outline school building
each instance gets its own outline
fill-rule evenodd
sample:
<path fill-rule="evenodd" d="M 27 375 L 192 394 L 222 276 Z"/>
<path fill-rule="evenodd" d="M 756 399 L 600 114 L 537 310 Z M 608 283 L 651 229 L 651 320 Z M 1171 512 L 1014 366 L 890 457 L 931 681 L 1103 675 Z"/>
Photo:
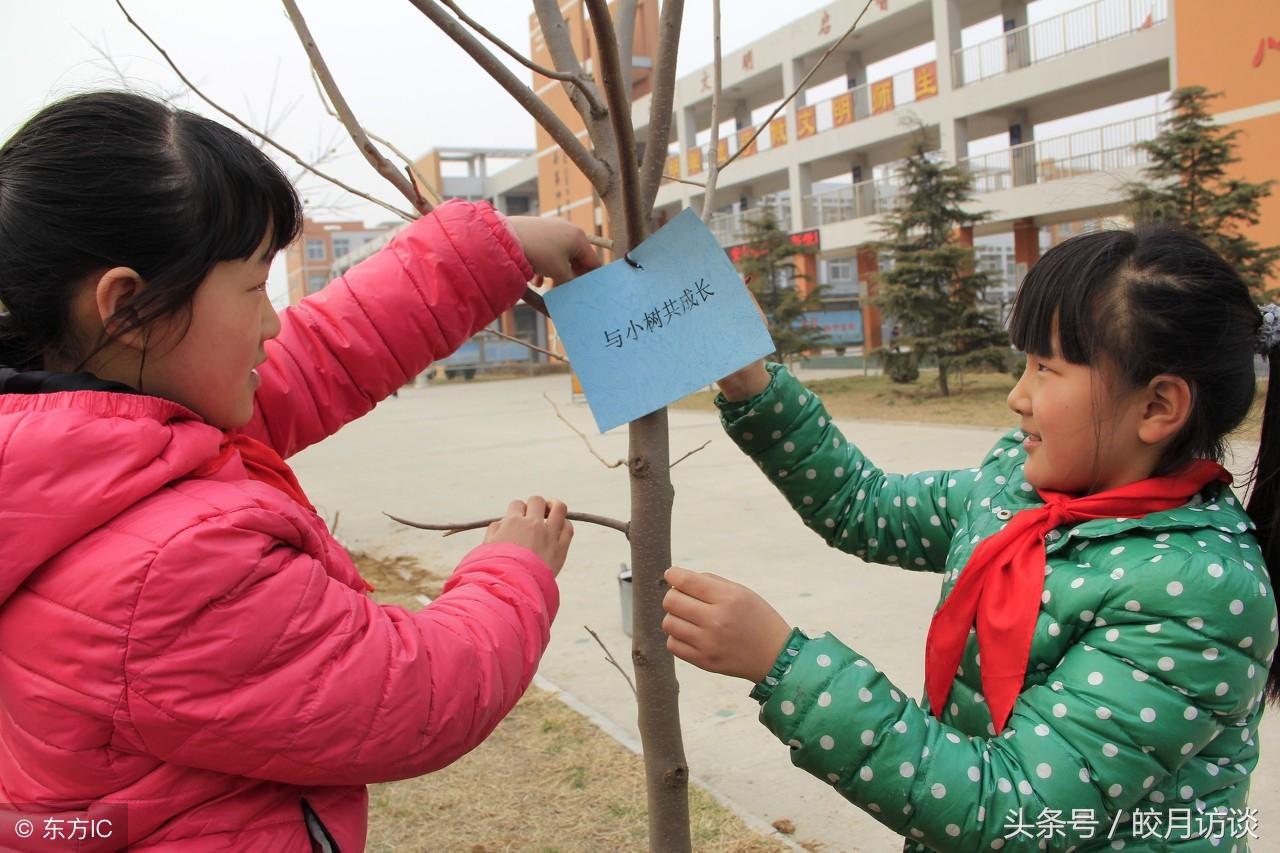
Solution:
<path fill-rule="evenodd" d="M 1239 130 L 1240 176 L 1256 182 L 1280 175 L 1280 22 L 1273 3 L 1254 0 L 875 0 L 853 34 L 829 56 L 801 91 L 771 122 L 766 119 L 849 27 L 864 3 L 844 0 L 812 12 L 724 56 L 719 151 L 709 151 L 713 73 L 708 65 L 678 79 L 665 180 L 656 200 L 660 222 L 689 206 L 700 208 L 708 163 L 748 147 L 718 178 L 718 209 L 709 226 L 728 251 L 744 241 L 746 222 L 762 208 L 771 207 L 796 240 L 816 248 L 816 254 L 800 261 L 807 279 L 824 286 L 825 317 L 833 342 L 879 348 L 889 325 L 870 302 L 881 260 L 870 245 L 879 237 L 878 219 L 901 193 L 895 170 L 918 127 L 940 158 L 963 164 L 974 175 L 975 207 L 991 215 L 970 234 L 980 261 L 999 281 L 988 301 L 1005 303 L 1043 248 L 1077 231 L 1124 216 L 1123 184 L 1140 178 L 1145 156 L 1134 145 L 1157 134 L 1169 90 L 1194 83 L 1225 94 L 1213 104 L 1218 121 Z M 500 210 L 566 217 L 593 233 L 609 234 L 603 208 L 588 182 L 540 127 L 533 152 L 443 149 L 431 152 L 416 165 L 442 195 L 490 199 Z M 633 63 L 634 120 L 640 145 L 646 138 L 658 9 L 655 0 L 640 0 Z M 582 0 L 561 0 L 572 39 L 590 69 L 593 46 Z M 560 83 L 534 75 L 533 86 L 572 130 L 585 132 Z M 1280 192 L 1264 202 L 1262 221 L 1250 234 L 1264 244 L 1280 244 Z M 553 65 L 535 18 L 530 16 L 531 57 L 540 64 Z M 502 322 L 509 329 L 541 327 L 541 318 L 512 316 Z"/>

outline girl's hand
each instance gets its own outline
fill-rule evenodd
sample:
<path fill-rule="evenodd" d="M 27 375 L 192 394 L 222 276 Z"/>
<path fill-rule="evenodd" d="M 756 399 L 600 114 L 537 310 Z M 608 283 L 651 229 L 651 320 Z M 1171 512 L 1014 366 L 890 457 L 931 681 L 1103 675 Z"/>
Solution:
<path fill-rule="evenodd" d="M 662 603 L 667 613 L 661 626 L 668 635 L 667 648 L 676 656 L 705 670 L 758 682 L 767 675 L 790 634 L 791 627 L 768 603 L 752 590 L 714 574 L 693 572 L 673 566 L 664 575 L 671 587 Z"/>
<path fill-rule="evenodd" d="M 530 264 L 537 274 L 553 279 L 555 283 L 565 283 L 576 276 L 601 266 L 600 259 L 581 228 L 561 219 L 532 216 L 510 216 L 508 220 L 521 245 Z"/>
<path fill-rule="evenodd" d="M 505 516 L 489 525 L 484 543 L 505 543 L 518 545 L 533 551 L 548 565 L 554 574 L 558 575 L 564 564 L 574 531 L 571 522 L 567 520 L 567 506 L 559 500 L 548 500 L 539 496 L 534 496 L 525 501 L 512 501 Z"/>
<path fill-rule="evenodd" d="M 771 377 L 764 365 L 764 360 L 759 360 L 720 380 L 717 384 L 727 400 L 732 402 L 750 399 L 765 390 L 770 385 Z"/>

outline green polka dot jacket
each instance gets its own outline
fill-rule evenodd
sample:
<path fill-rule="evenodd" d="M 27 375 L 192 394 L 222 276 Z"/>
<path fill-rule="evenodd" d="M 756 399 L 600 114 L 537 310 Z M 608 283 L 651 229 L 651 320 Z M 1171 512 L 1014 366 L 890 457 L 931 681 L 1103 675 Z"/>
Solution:
<path fill-rule="evenodd" d="M 795 629 L 770 673 L 754 690 L 764 724 L 791 749 L 793 764 L 832 784 L 840 794 L 907 839 L 905 851 L 1041 850 L 1244 851 L 1261 828 L 1248 825 L 1247 798 L 1268 669 L 1277 641 L 1277 610 L 1251 521 L 1227 486 L 1212 485 L 1182 508 L 1135 519 L 1096 520 L 1061 528 L 1048 535 L 1046 579 L 1025 683 L 1005 730 L 997 733 L 982 697 L 977 636 L 971 638 L 941 719 L 830 633 L 810 637 Z M 898 475 L 881 472 L 836 429 L 820 400 L 779 365 L 770 365 L 772 384 L 749 402 L 717 401 L 727 433 L 756 462 L 809 526 L 832 546 L 866 560 L 941 574 L 943 601 L 978 542 L 1000 530 L 1014 512 L 1040 504 L 1035 490 L 1023 479 L 1022 433 L 1005 435 L 977 468 Z"/>

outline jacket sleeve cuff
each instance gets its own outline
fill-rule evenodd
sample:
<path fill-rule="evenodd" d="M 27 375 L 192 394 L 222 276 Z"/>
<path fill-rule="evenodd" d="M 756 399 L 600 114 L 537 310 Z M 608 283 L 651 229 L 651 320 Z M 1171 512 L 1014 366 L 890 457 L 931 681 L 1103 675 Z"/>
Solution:
<path fill-rule="evenodd" d="M 770 670 L 762 680 L 756 684 L 750 694 L 750 698 L 754 699 L 762 704 L 766 703 L 782 679 L 790 670 L 793 662 L 800 651 L 809 641 L 808 637 L 798 628 L 793 628 L 790 633 L 782 649 Z"/>
<path fill-rule="evenodd" d="M 499 243 L 508 254 L 514 263 L 519 267 L 527 282 L 533 278 L 535 274 L 508 218 L 485 202 L 476 202 L 476 208 L 482 220 L 490 229 Z"/>

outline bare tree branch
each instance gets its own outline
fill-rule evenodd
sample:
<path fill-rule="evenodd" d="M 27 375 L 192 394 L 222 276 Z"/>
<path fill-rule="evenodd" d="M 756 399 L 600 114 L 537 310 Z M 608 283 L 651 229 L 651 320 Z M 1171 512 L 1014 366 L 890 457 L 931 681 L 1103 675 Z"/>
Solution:
<path fill-rule="evenodd" d="M 629 77 L 624 78 L 621 69 L 617 38 L 608 6 L 608 0 L 586 0 L 595 37 L 601 76 L 617 149 L 619 178 L 621 182 L 621 199 L 626 231 L 626 243 L 628 250 L 640 242 L 646 230 L 647 217 L 643 211 L 640 197 L 634 128 L 632 118 Z"/>
<path fill-rule="evenodd" d="M 412 521 L 384 512 L 387 517 L 399 523 L 419 529 L 437 531 L 445 531 L 446 536 L 465 531 L 485 528 L 494 522 L 501 521 L 502 517 L 491 518 L 475 521 L 456 523 L 425 523 Z M 608 517 L 587 513 L 569 512 L 566 516 L 567 520 L 594 524 L 617 530 L 629 539 L 630 527 L 628 523 Z"/>
<path fill-rule="evenodd" d="M 619 49 L 620 63 L 625 80 L 627 93 L 629 98 L 633 87 L 634 73 L 634 42 L 637 8 L 637 0 L 619 0 L 617 13 L 615 19 Z"/>
<path fill-rule="evenodd" d="M 295 0 L 282 0 L 289 18 L 323 87 L 334 107 L 340 120 L 358 149 L 374 169 L 390 183 L 423 215 L 433 209 L 408 178 L 392 165 L 373 143 L 355 116 L 328 68 Z"/>
<path fill-rule="evenodd" d="M 664 174 L 662 176 L 662 180 L 674 182 L 688 185 L 704 189 L 708 186 L 706 183 L 690 180 L 675 176 Z"/>
<path fill-rule="evenodd" d="M 735 160 L 745 150 L 749 149 L 751 145 L 771 122 L 786 106 L 789 102 L 795 98 L 825 61 L 853 32 L 872 4 L 873 0 L 867 0 L 866 4 L 853 23 L 837 41 L 831 45 L 814 66 L 795 88 L 778 106 L 763 123 L 758 126 L 754 134 L 721 166 L 722 170 Z"/>
<path fill-rule="evenodd" d="M 586 236 L 589 243 L 596 246 L 603 248 L 610 251 L 614 251 L 614 241 L 607 238 L 591 234 L 587 234 Z"/>
<path fill-rule="evenodd" d="M 443 203 L 444 199 L 417 168 L 415 162 L 406 154 L 387 139 L 365 128 L 369 138 L 385 146 L 404 162 L 406 169 L 410 175 L 434 200 L 433 204 L 437 205 Z M 320 79 L 313 65 L 311 71 L 311 77 L 321 104 L 330 116 L 340 121 L 340 117 L 331 104 L 323 89 Z"/>
<path fill-rule="evenodd" d="M 574 50 L 566 21 L 559 5 L 559 0 L 532 0 L 540 28 L 555 66 L 559 71 L 584 80 L 588 79 Z M 602 144 L 606 142 L 602 132 L 607 125 L 602 122 L 607 116 L 607 110 L 596 91 L 593 82 L 589 84 L 595 97 L 590 100 L 577 88 L 565 86 L 569 99 L 583 120 L 599 154 L 603 151 Z"/>
<path fill-rule="evenodd" d="M 710 135 L 710 162 L 701 217 L 704 222 L 708 221 L 715 208 L 716 185 L 720 169 L 719 162 L 720 114 L 722 99 L 721 9 L 719 0 L 712 0 L 714 57 L 713 68 L 714 86 L 713 90 Z"/>
<path fill-rule="evenodd" d="M 559 419 L 564 423 L 577 435 L 581 438 L 591 455 L 599 461 L 608 469 L 614 469 L 626 465 L 626 460 L 618 460 L 612 463 L 605 460 L 592 446 L 588 437 L 568 420 L 561 412 L 558 407 L 545 392 L 543 396 L 552 407 Z"/>
<path fill-rule="evenodd" d="M 638 699 L 638 695 L 635 685 L 630 676 L 617 661 L 596 632 L 592 630 L 589 626 L 583 625 L 584 629 L 593 637 L 604 653 L 607 661 L 617 669 L 627 682 L 634 694 Z"/>
<path fill-rule="evenodd" d="M 401 210 L 351 186 L 331 175 L 319 170 L 292 151 L 242 120 L 238 116 L 221 106 L 206 95 L 181 71 L 168 54 L 130 14 L 121 0 L 116 0 L 117 5 L 130 23 L 161 55 L 174 72 L 191 91 L 216 110 L 245 130 L 266 142 L 309 172 L 408 221 L 416 219 L 415 215 Z"/>
<path fill-rule="evenodd" d="M 583 122 L 595 154 L 606 163 L 611 178 L 617 170 L 617 148 L 608 118 L 609 113 L 598 92 L 597 81 L 585 72 L 575 51 L 572 37 L 559 0 L 532 0 L 542 34 L 555 67 L 560 71 L 572 74 L 586 80 L 595 98 L 589 101 L 581 91 L 562 83 L 562 87 Z M 596 192 L 603 197 L 612 190 L 608 184 L 603 185 L 592 182 Z"/>
<path fill-rule="evenodd" d="M 678 459 L 670 464 L 669 468 L 673 468 L 681 462 L 700 451 L 704 449 L 711 443 L 710 439 L 698 447 L 688 452 Z"/>
<path fill-rule="evenodd" d="M 591 153 L 578 138 L 530 88 L 519 81 L 511 71 L 458 21 L 450 16 L 432 0 L 409 0 L 412 4 L 467 53 L 527 111 L 552 137 L 560 147 L 597 188 L 609 188 L 612 178 L 608 164 Z"/>
<path fill-rule="evenodd" d="M 676 63 L 684 6 L 684 0 L 665 0 L 661 12 L 658 46 L 654 64 L 654 81 L 650 101 L 650 112 L 646 148 L 641 169 L 642 206 L 646 210 L 652 209 L 665 167 L 670 136 L 676 74 Z"/>
<path fill-rule="evenodd" d="M 491 329 L 487 328 L 482 330 L 484 332 L 504 340 L 516 343 L 538 353 L 544 354 L 552 358 L 559 360 L 568 364 L 568 360 L 564 356 L 549 350 L 540 347 L 516 337 Z"/>
<path fill-rule="evenodd" d="M 593 113 L 603 115 L 605 108 L 586 75 L 579 70 L 578 72 L 553 70 L 537 64 L 516 50 L 466 14 L 453 0 L 441 0 L 457 17 L 501 50 L 529 69 L 542 76 L 573 85 L 587 101 Z"/>

